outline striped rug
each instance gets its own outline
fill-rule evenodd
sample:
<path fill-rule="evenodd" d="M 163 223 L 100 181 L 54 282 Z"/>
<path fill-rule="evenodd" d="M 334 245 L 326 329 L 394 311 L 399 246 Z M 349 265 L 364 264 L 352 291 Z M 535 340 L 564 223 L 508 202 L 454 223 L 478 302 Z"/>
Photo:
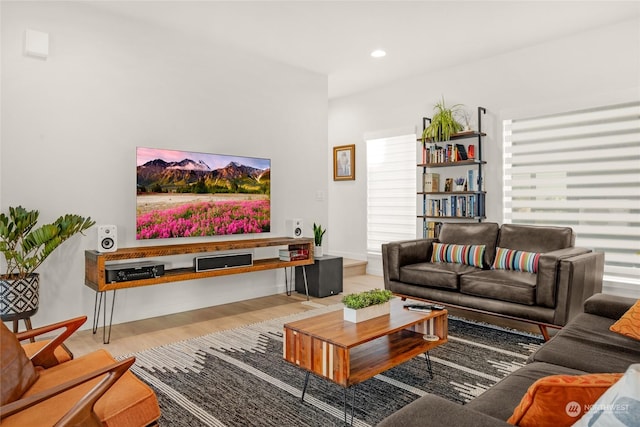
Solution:
<path fill-rule="evenodd" d="M 282 329 L 284 323 L 342 308 L 340 304 L 235 329 L 228 330 L 151 349 L 135 354 L 137 359 L 132 371 L 156 390 L 162 411 L 161 426 L 336 426 L 343 425 L 345 390 L 335 384 L 311 375 L 304 402 L 299 401 L 306 373 L 282 359 Z M 542 344 L 540 337 L 449 317 L 449 343 L 429 352 L 435 378 L 430 380 L 424 356 L 420 356 L 356 386 L 354 397 L 349 389 L 348 402 L 355 398 L 354 426 L 374 426 L 385 417 L 426 393 L 433 393 L 462 404 L 479 395 L 505 376 L 522 366 L 529 355 Z"/>

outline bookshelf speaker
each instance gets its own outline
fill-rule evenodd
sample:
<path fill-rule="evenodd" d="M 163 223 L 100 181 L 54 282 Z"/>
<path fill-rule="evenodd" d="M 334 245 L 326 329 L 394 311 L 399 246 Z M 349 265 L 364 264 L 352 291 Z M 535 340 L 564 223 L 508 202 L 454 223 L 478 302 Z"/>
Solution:
<path fill-rule="evenodd" d="M 290 219 L 286 220 L 286 232 L 287 237 L 299 238 L 303 237 L 303 221 L 299 217 L 295 219 Z"/>
<path fill-rule="evenodd" d="M 117 227 L 114 225 L 103 225 L 98 227 L 98 252 L 113 252 L 117 250 Z"/>

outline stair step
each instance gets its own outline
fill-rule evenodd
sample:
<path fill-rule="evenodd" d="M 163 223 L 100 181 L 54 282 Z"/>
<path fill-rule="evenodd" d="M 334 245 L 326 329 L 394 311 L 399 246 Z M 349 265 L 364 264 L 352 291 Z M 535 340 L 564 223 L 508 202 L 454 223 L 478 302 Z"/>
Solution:
<path fill-rule="evenodd" d="M 343 277 L 350 277 L 362 275 L 366 275 L 366 269 L 367 261 L 350 259 L 344 258 L 343 261 Z"/>

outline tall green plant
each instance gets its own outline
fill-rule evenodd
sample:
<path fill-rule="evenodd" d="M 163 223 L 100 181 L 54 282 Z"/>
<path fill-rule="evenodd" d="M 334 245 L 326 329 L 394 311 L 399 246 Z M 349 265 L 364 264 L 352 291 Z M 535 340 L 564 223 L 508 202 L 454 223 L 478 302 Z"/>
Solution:
<path fill-rule="evenodd" d="M 313 226 L 314 236 L 314 240 L 315 246 L 321 246 L 322 244 L 323 237 L 327 230 L 325 229 L 323 230 L 321 225 L 316 225 L 314 222 Z"/>
<path fill-rule="evenodd" d="M 444 141 L 448 141 L 452 135 L 460 131 L 465 127 L 456 120 L 456 114 L 461 111 L 462 104 L 456 104 L 451 107 L 447 108 L 443 96 L 442 100 L 435 104 L 433 117 L 431 118 L 431 122 L 424 130 L 422 136 L 423 143 L 430 139 L 435 142 Z"/>
<path fill-rule="evenodd" d="M 0 249 L 6 260 L 7 266 L 4 278 L 23 279 L 35 271 L 52 252 L 65 241 L 77 233 L 81 233 L 95 224 L 90 217 L 86 218 L 78 215 L 69 214 L 59 217 L 54 223 L 42 225 L 36 228 L 39 214 L 38 210 L 26 210 L 21 206 L 9 208 L 9 215 L 0 214 Z"/>

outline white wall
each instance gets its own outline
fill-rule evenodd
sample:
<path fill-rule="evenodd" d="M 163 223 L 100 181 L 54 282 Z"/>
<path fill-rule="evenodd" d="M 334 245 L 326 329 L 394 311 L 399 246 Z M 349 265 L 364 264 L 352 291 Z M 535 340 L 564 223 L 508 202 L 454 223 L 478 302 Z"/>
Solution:
<path fill-rule="evenodd" d="M 0 208 L 6 213 L 9 206 L 21 205 L 40 210 L 42 223 L 68 212 L 92 217 L 99 224 L 116 224 L 119 247 L 193 242 L 198 240 L 136 242 L 135 237 L 135 146 L 144 146 L 272 158 L 272 231 L 269 236 L 285 235 L 285 218 L 300 217 L 305 221 L 305 235 L 312 236 L 312 222 L 328 223 L 328 200 L 316 200 L 317 191 L 327 192 L 327 76 L 295 69 L 177 33 L 96 10 L 89 2 L 2 2 L 2 71 L 0 164 Z M 268 271 L 118 291 L 114 319 L 116 323 L 230 302 L 285 291 L 282 271 Z M 84 285 L 84 250 L 97 247 L 96 226 L 83 237 L 78 235 L 59 248 L 41 267 L 41 306 L 33 324 L 39 325 L 82 314 L 93 315 L 94 292 Z M 50 56 L 45 61 L 23 55 L 24 33 L 27 28 L 47 32 L 50 36 Z"/>
<path fill-rule="evenodd" d="M 570 37 L 460 66 L 414 77 L 393 83 L 375 90 L 333 100 L 329 103 L 329 145 L 356 144 L 358 174 L 355 182 L 329 182 L 329 229 L 332 235 L 329 252 L 366 260 L 366 167 L 363 134 L 410 127 L 421 129 L 421 117 L 431 115 L 434 103 L 443 95 L 448 104 L 461 103 L 471 108 L 482 106 L 488 108 L 483 120 L 483 130 L 487 132 L 483 156 L 488 162 L 485 172 L 485 183 L 487 191 L 487 220 L 502 223 L 501 122 L 506 111 L 590 96 L 592 100 L 620 90 L 640 89 L 640 21 L 636 19 L 597 29 Z M 380 259 L 375 257 L 369 259 L 368 272 L 381 274 Z"/>

